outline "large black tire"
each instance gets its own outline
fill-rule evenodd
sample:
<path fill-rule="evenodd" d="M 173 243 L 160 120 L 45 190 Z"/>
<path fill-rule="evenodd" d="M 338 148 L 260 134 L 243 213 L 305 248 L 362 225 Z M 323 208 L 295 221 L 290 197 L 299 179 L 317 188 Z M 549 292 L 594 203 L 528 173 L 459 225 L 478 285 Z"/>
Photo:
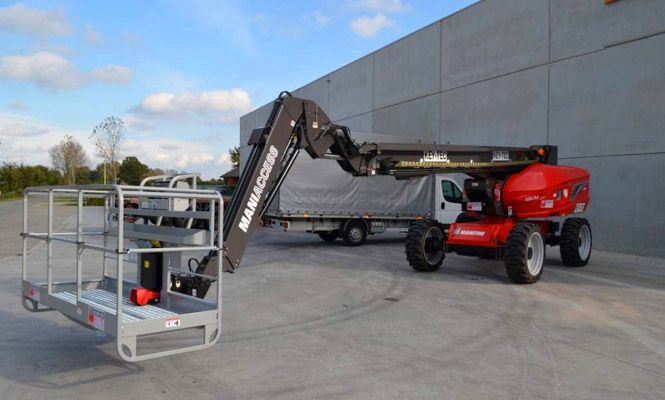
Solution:
<path fill-rule="evenodd" d="M 326 232 L 318 232 L 318 234 L 321 238 L 323 240 L 327 242 L 332 242 L 336 240 L 340 236 L 338 230 L 332 230 L 334 231 Z"/>
<path fill-rule="evenodd" d="M 542 275 L 546 249 L 544 237 L 540 229 L 537 225 L 526 223 L 518 223 L 510 231 L 504 250 L 504 263 L 507 275 L 513 282 L 521 284 L 532 284 L 538 281 Z"/>
<path fill-rule="evenodd" d="M 564 223 L 561 231 L 560 240 L 560 253 L 564 265 L 571 267 L 582 267 L 587 265 L 591 256 L 592 244 L 592 234 L 589 222 L 583 218 L 569 218 Z"/>
<path fill-rule="evenodd" d="M 351 246 L 361 246 L 365 242 L 367 235 L 367 229 L 366 225 L 363 221 L 359 220 L 349 220 L 345 225 L 342 235 L 342 237 L 346 245 Z"/>
<path fill-rule="evenodd" d="M 413 224 L 409 229 L 406 240 L 406 258 L 413 269 L 422 272 L 433 272 L 439 269 L 440 266 L 445 258 L 445 253 L 443 249 L 444 233 L 443 227 L 438 223 L 434 221 L 421 221 Z"/>

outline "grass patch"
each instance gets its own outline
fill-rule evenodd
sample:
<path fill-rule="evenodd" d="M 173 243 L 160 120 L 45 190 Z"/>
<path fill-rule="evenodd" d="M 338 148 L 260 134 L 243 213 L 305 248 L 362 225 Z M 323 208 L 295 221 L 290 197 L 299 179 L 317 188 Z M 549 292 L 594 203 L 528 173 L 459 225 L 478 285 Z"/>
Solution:
<path fill-rule="evenodd" d="M 0 197 L 0 203 L 3 202 L 7 202 L 11 201 L 18 200 L 22 199 L 22 196 L 6 197 L 2 196 L 4 197 Z"/>
<path fill-rule="evenodd" d="M 22 194 L 15 192 L 8 192 L 6 193 L 2 193 L 2 195 L 0 195 L 0 202 L 5 202 L 12 201 L 20 199 L 22 199 Z"/>

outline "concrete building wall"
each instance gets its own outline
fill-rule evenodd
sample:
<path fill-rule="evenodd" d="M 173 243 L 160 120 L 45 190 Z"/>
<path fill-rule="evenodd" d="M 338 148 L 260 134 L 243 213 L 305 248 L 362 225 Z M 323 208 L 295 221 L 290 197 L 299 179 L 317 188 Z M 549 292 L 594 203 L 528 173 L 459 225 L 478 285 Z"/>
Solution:
<path fill-rule="evenodd" d="M 553 144 L 559 146 L 560 163 L 588 168 L 592 175 L 592 203 L 587 214 L 594 229 L 595 248 L 665 257 L 665 213 L 663 209 L 665 169 L 665 0 L 624 0 L 608 5 L 601 0 L 484 0 L 384 47 L 297 90 L 295 94 L 317 101 L 333 119 L 357 131 L 381 133 L 420 139 L 424 142 L 461 144 L 512 145 Z M 267 105 L 241 118 L 241 143 L 245 143 L 252 128 L 263 124 L 271 106 Z M 240 153 L 246 157 L 248 147 Z"/>

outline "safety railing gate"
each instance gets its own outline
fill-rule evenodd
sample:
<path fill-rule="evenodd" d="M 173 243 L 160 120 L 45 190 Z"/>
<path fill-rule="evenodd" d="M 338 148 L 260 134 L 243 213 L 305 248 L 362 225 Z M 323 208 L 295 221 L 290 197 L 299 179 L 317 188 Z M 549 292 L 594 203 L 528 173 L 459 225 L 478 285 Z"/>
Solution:
<path fill-rule="evenodd" d="M 217 276 L 206 276 L 182 269 L 181 261 L 184 254 L 217 251 L 222 248 L 223 199 L 216 191 L 137 186 L 111 185 L 31 187 L 26 189 L 24 197 L 22 240 L 22 301 L 25 308 L 32 312 L 57 310 L 70 319 L 85 326 L 102 331 L 116 338 L 116 349 L 122 359 L 132 362 L 208 348 L 217 342 L 221 333 L 222 268 L 221 257 L 215 257 Z M 130 291 L 140 283 L 140 267 L 137 259 L 143 253 L 163 253 L 162 289 L 159 303 L 139 306 L 129 301 Z M 196 328 L 203 331 L 202 343 L 144 354 L 138 353 L 137 338 Z M 170 284 L 172 275 L 194 275 L 215 281 L 217 285 L 213 300 L 203 299 L 173 290 Z M 45 280 L 30 279 L 33 265 L 29 267 L 28 239 L 44 240 L 46 253 Z M 72 246 L 71 258 L 64 261 L 66 271 L 75 270 L 75 280 L 54 281 L 54 265 L 53 246 L 57 241 Z M 45 200 L 48 206 L 46 232 L 28 232 L 29 200 L 36 197 Z M 75 229 L 54 227 L 54 202 L 62 198 L 76 202 Z M 170 209 L 145 209 L 137 206 L 142 199 L 183 199 L 206 206 L 186 211 L 177 211 Z M 186 228 L 151 224 L 151 219 L 182 218 L 189 220 L 186 226 L 196 225 L 207 229 Z M 102 253 L 99 275 L 84 264 L 83 254 L 89 251 Z M 136 280 L 126 278 L 126 264 L 136 266 Z M 84 227 L 84 217 L 88 226 L 91 214 L 100 216 L 100 224 Z M 137 242 L 155 244 L 146 246 L 134 246 Z M 56 263 L 61 267 L 63 262 L 60 255 Z M 115 272 L 111 267 L 115 260 Z M 101 204 L 95 207 L 89 204 Z"/>

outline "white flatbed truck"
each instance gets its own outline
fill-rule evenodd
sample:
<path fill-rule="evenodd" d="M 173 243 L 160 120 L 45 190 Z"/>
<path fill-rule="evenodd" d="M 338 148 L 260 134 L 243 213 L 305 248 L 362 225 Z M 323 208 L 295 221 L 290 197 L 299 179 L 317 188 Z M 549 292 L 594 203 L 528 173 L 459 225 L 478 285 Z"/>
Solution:
<path fill-rule="evenodd" d="M 340 238 L 349 246 L 358 246 L 364 243 L 367 236 L 392 231 L 406 232 L 415 221 L 435 219 L 446 225 L 454 222 L 462 212 L 463 195 L 460 183 L 464 179 L 454 174 L 433 175 L 417 180 L 397 180 L 389 176 L 377 176 L 371 179 L 357 179 L 333 165 L 303 157 L 297 159 L 269 207 L 263 219 L 264 226 L 289 232 L 305 232 L 317 234 L 325 241 L 333 241 Z M 409 139 L 397 136 L 355 133 L 355 137 L 368 141 L 404 141 Z"/>

